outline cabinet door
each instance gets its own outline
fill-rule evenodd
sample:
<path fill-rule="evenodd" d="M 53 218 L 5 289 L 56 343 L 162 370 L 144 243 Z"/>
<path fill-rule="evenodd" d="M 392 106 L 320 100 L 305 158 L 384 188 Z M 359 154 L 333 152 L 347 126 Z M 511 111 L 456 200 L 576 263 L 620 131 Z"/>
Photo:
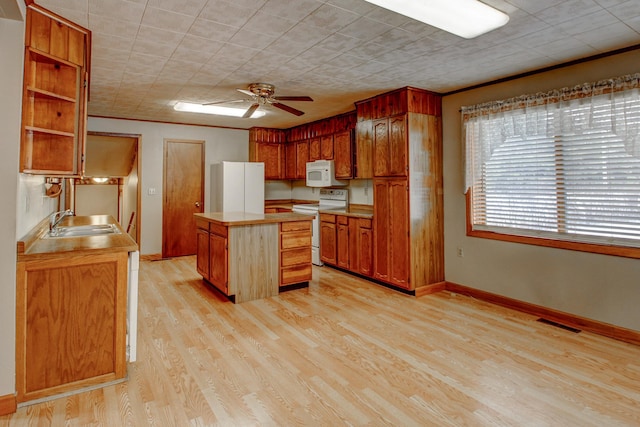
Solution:
<path fill-rule="evenodd" d="M 296 179 L 306 179 L 306 164 L 309 160 L 309 145 L 308 141 L 300 141 L 296 143 L 297 159 L 297 168 Z"/>
<path fill-rule="evenodd" d="M 388 184 L 386 180 L 374 180 L 374 218 L 373 222 L 374 240 L 374 278 L 388 282 L 389 278 L 389 252 L 390 248 L 389 239 L 389 218 L 390 212 L 388 188 Z"/>
<path fill-rule="evenodd" d="M 321 136 L 321 158 L 324 160 L 330 160 L 334 158 L 334 139 L 333 134 L 329 135 Z"/>
<path fill-rule="evenodd" d="M 365 179 L 373 177 L 373 122 L 370 120 L 363 120 L 356 123 L 355 150 L 355 178 Z"/>
<path fill-rule="evenodd" d="M 392 284 L 409 289 L 409 277 L 410 273 L 409 254 L 409 216 L 408 193 L 408 182 L 403 179 L 401 180 L 391 180 L 388 187 L 389 201 L 389 215 L 388 219 L 389 241 L 389 253 L 390 257 L 389 268 L 389 279 Z"/>
<path fill-rule="evenodd" d="M 338 266 L 346 269 L 350 269 L 349 244 L 349 235 L 348 218 L 344 216 L 338 216 L 338 223 L 336 227 L 337 246 L 336 261 Z"/>
<path fill-rule="evenodd" d="M 210 239 L 209 232 L 206 230 L 198 228 L 197 231 L 197 257 L 196 262 L 197 272 L 202 275 L 204 279 L 209 280 L 209 266 L 210 258 L 209 243 Z"/>
<path fill-rule="evenodd" d="M 228 294 L 228 253 L 227 238 L 216 234 L 210 234 L 210 282 L 223 292 Z"/>
<path fill-rule="evenodd" d="M 265 166 L 265 179 L 281 179 L 281 152 L 282 146 L 281 144 L 265 143 L 258 142 L 256 145 L 257 162 L 264 162 Z"/>
<path fill-rule="evenodd" d="M 320 245 L 321 249 L 321 260 L 329 264 L 336 265 L 337 263 L 336 227 L 335 222 L 331 222 L 321 221 L 320 226 L 320 237 L 321 241 Z"/>
<path fill-rule="evenodd" d="M 388 176 L 390 168 L 389 163 L 389 137 L 388 122 L 387 118 L 373 121 L 373 162 L 374 164 L 373 169 L 375 177 L 383 177 Z"/>
<path fill-rule="evenodd" d="M 370 225 L 372 221 L 366 220 L 370 223 L 368 227 L 358 226 L 358 234 L 357 238 L 359 251 L 358 256 L 358 272 L 363 275 L 370 276 L 373 274 L 373 233 Z"/>
<path fill-rule="evenodd" d="M 408 172 L 408 159 L 407 152 L 408 148 L 407 131 L 407 119 L 405 114 L 389 118 L 389 167 L 388 176 L 407 176 Z"/>
<path fill-rule="evenodd" d="M 348 239 L 349 269 L 354 272 L 359 273 L 360 255 L 359 257 L 360 248 L 360 244 L 358 238 L 359 235 L 358 230 L 358 223 L 359 219 L 352 217 L 348 219 L 349 234 Z"/>
<path fill-rule="evenodd" d="M 309 161 L 313 161 L 320 160 L 321 158 L 321 144 L 320 139 L 321 138 L 317 137 L 309 140 Z"/>
<path fill-rule="evenodd" d="M 296 143 L 292 143 L 285 144 L 285 179 L 297 179 L 297 170 Z"/>
<path fill-rule="evenodd" d="M 334 151 L 335 173 L 336 178 L 341 179 L 349 179 L 353 177 L 353 154 L 352 131 L 346 131 L 334 135 Z"/>

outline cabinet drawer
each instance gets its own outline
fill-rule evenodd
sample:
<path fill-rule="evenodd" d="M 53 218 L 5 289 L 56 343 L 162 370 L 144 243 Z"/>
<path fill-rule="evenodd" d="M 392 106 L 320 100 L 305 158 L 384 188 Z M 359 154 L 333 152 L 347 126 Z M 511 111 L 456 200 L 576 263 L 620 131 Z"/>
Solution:
<path fill-rule="evenodd" d="M 306 248 L 292 249 L 290 250 L 282 251 L 281 256 L 281 267 L 287 267 L 299 264 L 311 263 L 311 247 Z"/>
<path fill-rule="evenodd" d="M 201 218 L 196 217 L 196 221 L 195 219 L 197 229 L 201 229 L 204 230 L 208 232 L 209 230 L 209 222 Z"/>
<path fill-rule="evenodd" d="M 293 222 L 285 222 L 281 223 L 281 231 L 284 232 L 303 230 L 307 230 L 306 231 L 310 230 L 311 226 L 311 222 L 309 221 L 297 221 Z"/>
<path fill-rule="evenodd" d="M 320 216 L 320 221 L 323 222 L 335 223 L 336 221 L 336 215 L 330 214 L 325 214 L 321 213 Z"/>
<path fill-rule="evenodd" d="M 306 264 L 308 265 L 283 268 L 281 271 L 281 285 L 285 285 L 309 281 L 312 279 L 312 269 L 311 264 Z"/>
<path fill-rule="evenodd" d="M 358 218 L 358 227 L 363 228 L 371 229 L 372 227 L 372 220 L 370 219 L 364 219 L 360 218 L 359 220 Z"/>
<path fill-rule="evenodd" d="M 209 232 L 223 237 L 227 237 L 228 229 L 226 226 L 218 225 L 220 224 L 210 223 L 209 226 Z"/>
<path fill-rule="evenodd" d="M 347 225 L 348 223 L 348 217 L 343 215 L 337 215 L 337 223 L 343 225 Z"/>
<path fill-rule="evenodd" d="M 284 233 L 281 234 L 281 249 L 286 249 L 306 247 L 310 248 L 311 244 L 311 230 L 306 230 L 304 231 L 296 231 Z"/>

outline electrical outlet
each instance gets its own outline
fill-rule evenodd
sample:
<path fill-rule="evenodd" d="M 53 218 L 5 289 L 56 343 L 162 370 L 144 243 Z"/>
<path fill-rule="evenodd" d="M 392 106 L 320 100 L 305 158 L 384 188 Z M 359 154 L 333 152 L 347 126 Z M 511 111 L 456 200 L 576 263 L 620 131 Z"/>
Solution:
<path fill-rule="evenodd" d="M 155 195 L 157 194 L 156 189 L 156 188 L 151 187 L 149 188 L 148 189 L 148 195 Z"/>
<path fill-rule="evenodd" d="M 364 187 L 364 195 L 367 196 L 368 194 L 368 187 Z"/>
<path fill-rule="evenodd" d="M 464 252 L 462 247 L 458 247 L 457 250 L 457 256 L 460 257 L 464 257 Z"/>

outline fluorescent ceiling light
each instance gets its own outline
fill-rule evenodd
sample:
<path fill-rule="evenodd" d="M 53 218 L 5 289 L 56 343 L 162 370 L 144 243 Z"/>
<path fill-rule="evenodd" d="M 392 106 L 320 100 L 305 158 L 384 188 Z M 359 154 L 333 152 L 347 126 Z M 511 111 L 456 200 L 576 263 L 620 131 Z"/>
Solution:
<path fill-rule="evenodd" d="M 215 105 L 206 105 L 194 103 L 182 102 L 177 102 L 174 106 L 174 110 L 178 111 L 220 115 L 236 117 L 242 117 L 246 111 L 245 109 L 232 108 Z M 250 118 L 259 118 L 267 114 L 263 111 L 255 111 Z"/>
<path fill-rule="evenodd" d="M 370 3 L 441 29 L 467 39 L 473 38 L 505 25 L 510 20 L 508 15 L 481 2 L 474 0 L 365 0 Z"/>

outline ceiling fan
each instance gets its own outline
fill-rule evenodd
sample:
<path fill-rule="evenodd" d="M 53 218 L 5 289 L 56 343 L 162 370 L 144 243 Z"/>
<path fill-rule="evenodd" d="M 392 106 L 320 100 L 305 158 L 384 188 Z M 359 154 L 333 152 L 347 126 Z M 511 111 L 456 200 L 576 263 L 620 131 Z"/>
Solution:
<path fill-rule="evenodd" d="M 275 86 L 267 83 L 253 83 L 248 86 L 248 89 L 235 89 L 238 91 L 251 97 L 252 105 L 246 111 L 242 117 L 248 118 L 262 105 L 270 105 L 300 117 L 304 112 L 282 103 L 278 101 L 314 101 L 310 96 L 274 96 L 275 90 Z M 202 105 L 209 105 L 240 102 L 246 102 L 247 100 L 243 99 L 241 100 L 225 101 L 209 103 Z"/>

